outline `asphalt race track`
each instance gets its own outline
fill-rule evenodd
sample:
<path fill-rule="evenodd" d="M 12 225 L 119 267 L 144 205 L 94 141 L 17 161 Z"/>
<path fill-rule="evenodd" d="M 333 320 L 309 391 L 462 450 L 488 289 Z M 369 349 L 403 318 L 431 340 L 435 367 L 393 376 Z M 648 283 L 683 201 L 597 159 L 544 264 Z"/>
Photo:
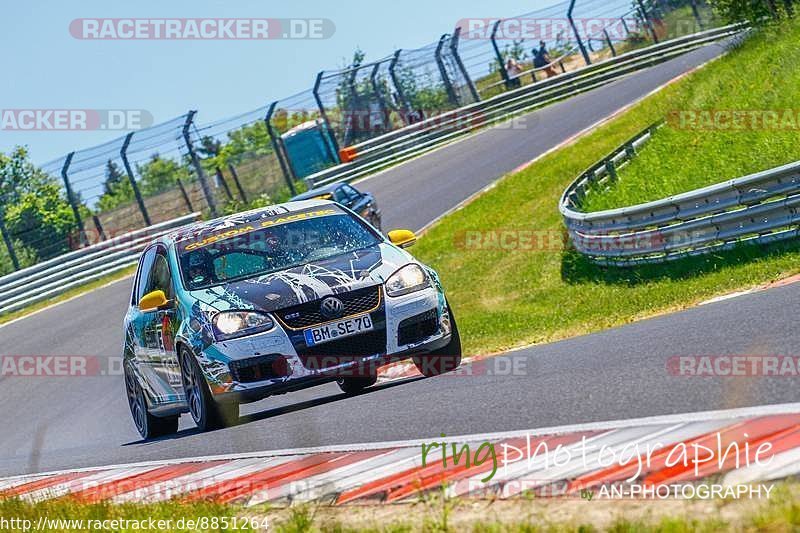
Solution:
<path fill-rule="evenodd" d="M 685 354 L 790 354 L 800 340 L 794 321 L 800 306 L 800 285 L 790 285 L 583 337 L 515 352 L 524 370 L 516 375 L 490 375 L 479 370 L 472 376 L 448 376 L 427 380 L 408 380 L 381 386 L 359 396 L 346 398 L 334 384 L 265 400 L 244 407 L 240 425 L 204 435 L 196 432 L 189 416 L 183 416 L 178 436 L 145 443 L 140 440 L 130 418 L 121 374 L 90 377 L 0 377 L 0 475 L 161 459 L 349 443 L 394 440 L 534 428 L 565 424 L 799 401 L 797 379 L 713 379 L 672 377 L 667 371 L 668 357 Z M 384 210 L 384 227 L 418 229 L 503 175 L 683 72 L 721 52 L 719 45 L 711 46 L 522 118 L 527 129 L 494 128 L 369 179 L 363 186 L 375 194 Z M 125 280 L 0 328 L 0 355 L 97 355 L 104 370 L 107 359 L 121 355 L 122 321 L 131 281 Z"/>

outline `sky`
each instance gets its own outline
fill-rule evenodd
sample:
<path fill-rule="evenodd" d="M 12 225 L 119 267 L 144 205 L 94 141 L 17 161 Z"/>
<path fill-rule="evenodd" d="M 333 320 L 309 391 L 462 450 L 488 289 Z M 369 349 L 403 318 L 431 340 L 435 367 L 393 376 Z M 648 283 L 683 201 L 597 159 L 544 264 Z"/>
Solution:
<path fill-rule="evenodd" d="M 27 2 L 4 2 L 0 22 L 3 56 L 3 74 L 0 83 L 0 109 L 121 109 L 146 110 L 157 124 L 197 108 L 199 120 L 205 123 L 251 110 L 311 87 L 317 71 L 342 67 L 358 46 L 366 53 L 366 60 L 383 58 L 398 48 L 416 48 L 432 42 L 444 33 L 452 31 L 459 19 L 510 17 L 558 3 L 552 0 L 407 0 L 400 2 L 297 0 L 292 2 L 265 0 L 141 0 L 115 3 L 95 0 L 77 2 L 35 1 Z M 332 38 L 321 40 L 299 40 L 295 39 L 190 41 L 172 40 L 78 40 L 70 34 L 70 22 L 80 18 L 181 18 L 330 18 L 336 27 Z M 7 152 L 16 145 L 28 146 L 32 160 L 39 164 L 120 136 L 121 131 L 13 131 L 0 128 L 0 151 Z"/>

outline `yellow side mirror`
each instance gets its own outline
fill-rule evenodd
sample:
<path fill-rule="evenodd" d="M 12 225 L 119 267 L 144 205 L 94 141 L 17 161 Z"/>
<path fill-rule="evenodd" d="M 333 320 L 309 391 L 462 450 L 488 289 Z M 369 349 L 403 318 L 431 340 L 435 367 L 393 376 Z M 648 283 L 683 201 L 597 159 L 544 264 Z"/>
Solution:
<path fill-rule="evenodd" d="M 401 248 L 407 248 L 411 246 L 416 243 L 417 238 L 413 231 L 407 230 L 393 230 L 388 233 L 389 240 L 395 245 Z"/>
<path fill-rule="evenodd" d="M 144 295 L 139 302 L 138 308 L 142 311 L 153 311 L 168 305 L 169 302 L 163 290 L 156 290 Z"/>

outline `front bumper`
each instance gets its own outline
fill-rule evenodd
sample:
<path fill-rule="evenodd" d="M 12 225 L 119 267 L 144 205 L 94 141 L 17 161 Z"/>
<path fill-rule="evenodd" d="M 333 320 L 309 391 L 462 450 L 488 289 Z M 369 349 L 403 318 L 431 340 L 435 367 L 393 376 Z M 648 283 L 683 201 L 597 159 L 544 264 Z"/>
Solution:
<path fill-rule="evenodd" d="M 379 305 L 370 311 L 374 327 L 373 332 L 352 336 L 314 347 L 306 347 L 302 328 L 294 329 L 277 319 L 276 327 L 268 332 L 213 344 L 203 351 L 199 360 L 214 395 L 220 401 L 236 400 L 242 402 L 255 401 L 274 394 L 280 394 L 321 384 L 342 378 L 375 375 L 379 366 L 437 350 L 449 344 L 451 333 L 450 319 L 443 293 L 434 286 L 405 296 L 393 298 L 380 294 Z"/>

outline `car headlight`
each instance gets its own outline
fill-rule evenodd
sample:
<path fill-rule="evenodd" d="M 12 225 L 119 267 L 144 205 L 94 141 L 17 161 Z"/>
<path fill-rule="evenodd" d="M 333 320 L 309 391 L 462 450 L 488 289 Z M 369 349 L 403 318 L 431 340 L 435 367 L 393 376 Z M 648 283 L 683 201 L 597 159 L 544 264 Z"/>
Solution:
<path fill-rule="evenodd" d="M 414 264 L 410 264 L 403 267 L 389 277 L 385 284 L 386 292 L 387 295 L 393 297 L 405 295 L 411 293 L 427 288 L 430 284 L 428 274 L 418 265 Z"/>
<path fill-rule="evenodd" d="M 213 319 L 215 334 L 217 340 L 226 340 L 269 330 L 273 328 L 274 322 L 270 316 L 258 312 L 246 311 L 228 311 L 216 314 Z"/>

